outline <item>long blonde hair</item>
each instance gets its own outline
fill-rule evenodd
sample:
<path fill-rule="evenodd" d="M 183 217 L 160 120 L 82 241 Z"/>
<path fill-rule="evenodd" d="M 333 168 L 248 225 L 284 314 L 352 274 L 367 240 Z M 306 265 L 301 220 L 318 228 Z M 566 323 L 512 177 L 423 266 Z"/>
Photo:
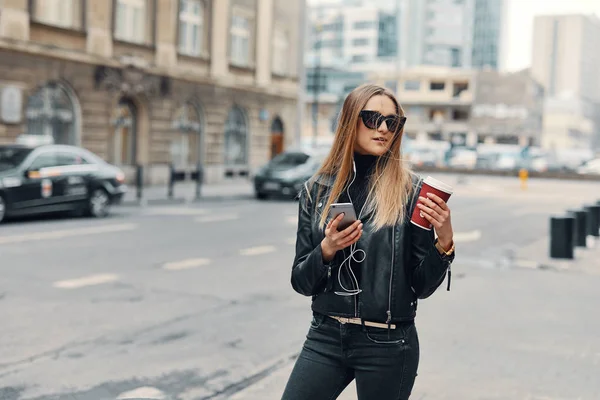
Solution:
<path fill-rule="evenodd" d="M 356 88 L 346 97 L 339 117 L 339 121 L 332 147 L 329 153 L 319 170 L 310 181 L 313 184 L 323 178 L 335 178 L 333 184 L 327 192 L 328 200 L 320 216 L 320 226 L 325 226 L 330 208 L 350 182 L 353 175 L 353 159 L 354 147 L 358 132 L 359 114 L 371 98 L 378 95 L 385 95 L 394 102 L 398 116 L 404 116 L 404 111 L 392 92 L 380 86 L 369 84 L 365 84 Z M 405 207 L 412 192 L 412 183 L 411 172 L 403 164 L 401 156 L 401 143 L 404 130 L 403 126 L 399 132 L 395 132 L 388 152 L 378 158 L 375 170 L 376 179 L 371 179 L 369 186 L 369 192 L 366 202 L 366 210 L 374 213 L 373 224 L 376 229 L 393 225 L 402 221 L 405 217 Z M 322 197 L 323 191 L 320 187 L 317 198 Z"/>

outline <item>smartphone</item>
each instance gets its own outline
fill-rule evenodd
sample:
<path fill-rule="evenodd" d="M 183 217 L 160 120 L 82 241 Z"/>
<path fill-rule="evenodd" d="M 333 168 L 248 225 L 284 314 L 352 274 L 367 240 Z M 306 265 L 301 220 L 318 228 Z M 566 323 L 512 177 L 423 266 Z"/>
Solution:
<path fill-rule="evenodd" d="M 338 231 L 342 231 L 348 227 L 357 220 L 357 217 L 352 203 L 333 203 L 330 208 L 328 216 L 330 221 L 335 218 L 340 214 L 344 213 L 343 219 L 339 222 L 338 227 Z"/>

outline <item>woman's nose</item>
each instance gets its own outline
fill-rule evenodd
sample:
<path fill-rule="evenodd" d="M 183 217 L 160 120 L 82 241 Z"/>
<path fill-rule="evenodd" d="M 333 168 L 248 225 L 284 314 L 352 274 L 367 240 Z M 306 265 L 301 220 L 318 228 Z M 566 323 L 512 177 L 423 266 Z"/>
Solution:
<path fill-rule="evenodd" d="M 379 126 L 377 130 L 378 132 L 383 133 L 387 133 L 388 131 L 388 129 L 386 121 L 384 120 Z"/>

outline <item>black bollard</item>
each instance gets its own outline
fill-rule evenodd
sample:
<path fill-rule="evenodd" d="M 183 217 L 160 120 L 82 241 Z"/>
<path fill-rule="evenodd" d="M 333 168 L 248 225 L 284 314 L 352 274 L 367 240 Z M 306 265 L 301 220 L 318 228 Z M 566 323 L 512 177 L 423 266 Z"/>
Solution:
<path fill-rule="evenodd" d="M 579 238 L 578 225 L 583 222 L 579 222 L 580 218 L 578 215 L 581 214 L 585 220 L 585 212 L 580 210 L 567 210 L 567 216 L 572 217 L 574 218 L 573 229 L 573 248 L 577 247 L 579 240 Z M 584 225 L 585 227 L 585 222 Z"/>
<path fill-rule="evenodd" d="M 587 247 L 587 227 L 588 213 L 584 210 L 576 210 L 574 215 L 576 219 L 575 227 L 576 231 L 575 238 L 575 246 L 578 247 L 583 247 L 583 248 Z"/>
<path fill-rule="evenodd" d="M 587 235 L 595 237 L 600 237 L 600 206 L 596 205 L 589 205 L 584 207 L 587 213 L 587 230 L 586 228 Z"/>
<path fill-rule="evenodd" d="M 571 216 L 562 216 L 560 217 L 551 217 L 550 224 L 550 257 L 556 259 L 574 259 L 573 232 L 573 226 L 575 222 L 575 218 Z"/>
<path fill-rule="evenodd" d="M 197 164 L 196 174 L 195 179 L 196 177 L 196 186 L 195 199 L 198 199 L 197 200 L 201 198 L 201 188 L 203 181 L 204 176 L 202 175 L 204 174 L 202 165 L 199 161 Z"/>
<path fill-rule="evenodd" d="M 169 164 L 169 171 L 168 192 L 168 199 L 172 199 L 174 195 L 174 185 L 176 176 L 175 175 L 176 173 L 174 163 Z"/>
<path fill-rule="evenodd" d="M 143 166 L 138 164 L 136 167 L 136 192 L 137 190 L 136 196 L 138 201 L 142 201 L 141 200 L 143 196 Z"/>

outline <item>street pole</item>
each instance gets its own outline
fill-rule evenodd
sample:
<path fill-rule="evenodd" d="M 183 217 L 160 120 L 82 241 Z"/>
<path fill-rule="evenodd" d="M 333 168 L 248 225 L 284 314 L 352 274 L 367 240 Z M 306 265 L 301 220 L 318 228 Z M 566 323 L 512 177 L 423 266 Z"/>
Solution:
<path fill-rule="evenodd" d="M 319 92 L 321 60 L 322 42 L 322 34 L 321 36 L 322 27 L 319 21 L 315 26 L 316 34 L 316 38 L 315 42 L 318 46 L 313 74 L 313 82 L 314 98 L 312 110 L 313 118 L 313 148 L 316 149 L 317 147 L 318 135 L 318 124 Z"/>
<path fill-rule="evenodd" d="M 295 138 L 296 146 L 300 146 L 302 138 L 306 103 L 306 75 L 305 60 L 306 48 L 307 22 L 308 21 L 307 14 L 307 5 L 306 0 L 303 0 L 301 5 L 300 14 L 300 30 L 299 47 L 297 53 L 298 60 L 297 61 L 298 79 L 299 83 L 298 87 L 297 110 L 297 116 Z"/>

